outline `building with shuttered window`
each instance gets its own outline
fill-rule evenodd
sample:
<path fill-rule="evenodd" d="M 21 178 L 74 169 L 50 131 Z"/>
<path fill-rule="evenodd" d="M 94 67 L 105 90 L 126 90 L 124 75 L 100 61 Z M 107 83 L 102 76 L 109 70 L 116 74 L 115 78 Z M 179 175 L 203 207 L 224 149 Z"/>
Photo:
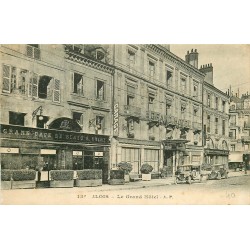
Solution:
<path fill-rule="evenodd" d="M 107 181 L 108 175 L 109 153 L 111 129 L 111 110 L 112 80 L 113 68 L 108 62 L 107 54 L 108 47 L 96 45 L 44 45 L 31 44 L 27 45 L 0 45 L 1 67 L 0 73 L 1 83 L 1 168 L 15 168 L 24 167 L 35 168 L 42 165 L 46 169 L 70 169 L 103 168 L 103 179 Z"/>

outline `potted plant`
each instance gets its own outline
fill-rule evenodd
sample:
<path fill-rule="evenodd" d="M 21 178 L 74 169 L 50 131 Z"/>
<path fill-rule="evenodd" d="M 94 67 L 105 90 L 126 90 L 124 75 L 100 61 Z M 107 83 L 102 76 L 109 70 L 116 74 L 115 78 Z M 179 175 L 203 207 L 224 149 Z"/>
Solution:
<path fill-rule="evenodd" d="M 124 172 L 124 177 L 125 183 L 129 182 L 130 178 L 129 180 L 129 174 L 132 170 L 132 164 L 127 162 L 121 162 L 117 164 L 118 169 L 123 170 Z"/>
<path fill-rule="evenodd" d="M 1 188 L 2 190 L 11 189 L 11 177 L 12 173 L 11 170 L 7 169 L 2 169 L 1 172 Z"/>
<path fill-rule="evenodd" d="M 145 163 L 141 166 L 140 170 L 142 174 L 142 179 L 143 181 L 147 181 L 151 180 L 151 173 L 153 169 L 153 168 L 150 164 L 146 163 Z"/>
<path fill-rule="evenodd" d="M 12 189 L 32 188 L 34 188 L 36 187 L 36 171 L 34 170 L 23 169 L 21 170 L 12 170 L 12 180 L 13 178 L 12 185 Z"/>
<path fill-rule="evenodd" d="M 76 181 L 76 186 L 79 187 L 86 187 L 97 186 L 101 186 L 102 184 L 102 170 L 98 169 L 85 169 L 83 170 L 77 170 Z"/>
<path fill-rule="evenodd" d="M 110 178 L 108 183 L 111 185 L 124 185 L 125 183 L 124 175 L 124 171 L 119 169 L 114 169 L 110 170 Z"/>
<path fill-rule="evenodd" d="M 73 187 L 74 185 L 74 178 L 73 180 L 74 171 L 72 170 L 51 170 L 50 173 L 50 179 L 51 177 L 50 183 L 50 187 L 54 188 L 59 187 Z"/>

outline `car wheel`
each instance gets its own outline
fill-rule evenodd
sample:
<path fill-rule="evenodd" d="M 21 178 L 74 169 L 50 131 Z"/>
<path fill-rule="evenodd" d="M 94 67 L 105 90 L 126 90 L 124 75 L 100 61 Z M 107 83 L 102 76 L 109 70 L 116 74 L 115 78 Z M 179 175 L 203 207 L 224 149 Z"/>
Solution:
<path fill-rule="evenodd" d="M 176 185 L 180 182 L 178 182 L 178 178 L 175 178 L 175 183 Z"/>

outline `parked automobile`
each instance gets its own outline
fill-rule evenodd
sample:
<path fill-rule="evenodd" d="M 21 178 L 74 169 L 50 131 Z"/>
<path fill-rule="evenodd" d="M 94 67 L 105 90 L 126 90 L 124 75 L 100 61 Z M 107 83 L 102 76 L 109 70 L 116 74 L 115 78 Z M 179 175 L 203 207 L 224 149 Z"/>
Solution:
<path fill-rule="evenodd" d="M 219 179 L 223 178 L 227 179 L 228 177 L 228 169 L 225 164 L 214 164 L 216 165 L 211 165 L 211 170 L 209 174 L 208 175 L 208 179 L 211 180 L 216 180 L 214 179 L 221 180 Z"/>
<path fill-rule="evenodd" d="M 201 182 L 203 177 L 203 175 L 201 172 L 201 166 L 199 165 L 194 165 L 190 164 L 188 165 L 182 165 L 178 167 L 176 172 L 175 173 L 175 184 L 183 183 L 187 183 L 190 184 L 196 181 Z"/>

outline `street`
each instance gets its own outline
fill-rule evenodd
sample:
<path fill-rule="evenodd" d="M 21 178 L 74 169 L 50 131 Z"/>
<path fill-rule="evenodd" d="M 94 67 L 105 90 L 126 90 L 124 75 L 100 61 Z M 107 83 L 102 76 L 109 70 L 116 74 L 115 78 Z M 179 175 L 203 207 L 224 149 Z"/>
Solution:
<path fill-rule="evenodd" d="M 124 185 L 105 185 L 97 187 L 73 188 L 62 188 L 28 189 L 6 190 L 1 190 L 0 204 L 5 204 L 89 204 L 216 204 L 250 204 L 250 176 L 242 175 L 226 179 L 216 180 L 208 180 L 201 183 L 185 184 L 180 184 L 176 185 L 167 181 L 166 179 L 153 180 L 149 182 L 131 183 Z"/>

